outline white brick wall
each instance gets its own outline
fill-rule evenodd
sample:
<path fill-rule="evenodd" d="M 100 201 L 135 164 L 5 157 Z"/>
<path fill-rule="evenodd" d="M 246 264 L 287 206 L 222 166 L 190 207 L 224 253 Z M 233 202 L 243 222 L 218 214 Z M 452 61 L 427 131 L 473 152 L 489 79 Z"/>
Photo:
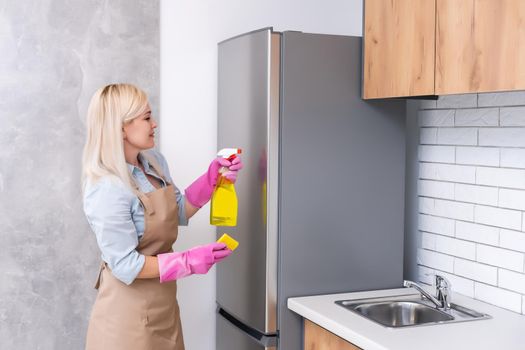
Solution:
<path fill-rule="evenodd" d="M 432 284 L 431 274 L 441 273 L 451 281 L 455 291 L 525 315 L 525 91 L 513 92 L 444 96 L 435 101 L 422 101 L 418 115 L 420 129 L 418 194 L 419 198 L 419 230 L 421 237 L 421 246 L 418 252 L 419 278 L 422 283 Z"/>

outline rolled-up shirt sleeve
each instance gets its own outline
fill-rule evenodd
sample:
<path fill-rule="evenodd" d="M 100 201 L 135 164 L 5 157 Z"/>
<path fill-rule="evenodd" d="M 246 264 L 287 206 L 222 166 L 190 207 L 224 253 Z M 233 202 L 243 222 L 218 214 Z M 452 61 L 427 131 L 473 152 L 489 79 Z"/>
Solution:
<path fill-rule="evenodd" d="M 102 180 L 91 186 L 87 185 L 84 195 L 84 210 L 88 221 L 96 237 L 97 242 L 102 254 L 102 258 L 107 264 L 116 278 L 128 285 L 132 283 L 143 268 L 145 261 L 145 256 L 139 253 L 136 249 L 138 245 L 138 234 L 132 219 L 131 208 L 136 197 L 133 193 L 117 180 L 107 180 Z"/>
<path fill-rule="evenodd" d="M 170 174 L 169 167 L 166 160 L 162 154 L 154 150 L 149 151 L 153 154 L 159 163 L 166 178 L 173 186 L 175 190 L 176 198 L 178 205 L 179 225 L 184 226 L 188 226 L 188 220 L 186 216 L 185 205 L 185 197 L 177 187 L 174 183 L 172 179 Z"/>

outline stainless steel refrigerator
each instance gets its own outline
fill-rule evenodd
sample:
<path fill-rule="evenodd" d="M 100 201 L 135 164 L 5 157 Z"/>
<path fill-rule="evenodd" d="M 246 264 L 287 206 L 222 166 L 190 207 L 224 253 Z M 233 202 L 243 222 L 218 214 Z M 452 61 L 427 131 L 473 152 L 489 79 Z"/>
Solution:
<path fill-rule="evenodd" d="M 217 266 L 217 350 L 281 349 L 286 350 L 302 350 L 302 319 L 285 307 L 289 297 L 398 287 L 402 285 L 403 262 L 405 138 L 405 101 L 365 101 L 361 99 L 361 37 L 310 34 L 292 31 L 280 33 L 268 28 L 237 36 L 218 44 L 218 148 L 241 147 L 244 166 L 236 184 L 239 206 L 237 227 L 218 227 L 217 234 L 228 233 L 241 243 L 233 255 Z"/>

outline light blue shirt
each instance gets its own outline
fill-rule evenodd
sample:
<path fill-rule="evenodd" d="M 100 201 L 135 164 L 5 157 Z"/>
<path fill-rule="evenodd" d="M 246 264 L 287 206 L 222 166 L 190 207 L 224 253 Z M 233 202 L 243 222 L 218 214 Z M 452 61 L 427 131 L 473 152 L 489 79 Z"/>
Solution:
<path fill-rule="evenodd" d="M 144 219 L 144 210 L 138 198 L 130 188 L 117 178 L 105 177 L 93 184 L 88 183 L 84 191 L 84 212 L 91 227 L 96 236 L 97 243 L 101 251 L 101 259 L 107 263 L 114 276 L 126 284 L 131 284 L 142 269 L 145 262 L 145 256 L 139 253 L 136 249 L 144 233 L 145 226 Z M 156 190 L 141 169 L 132 165 L 128 164 L 129 169 L 140 191 L 146 193 Z M 157 151 L 149 150 L 148 154 L 156 159 L 164 176 L 169 183 L 173 184 L 165 158 Z M 179 225 L 187 225 L 188 221 L 185 215 L 185 198 L 174 185 L 179 211 Z M 159 179 L 164 188 L 167 184 L 152 169 L 146 158 L 139 154 L 139 160 L 142 164 L 147 174 Z"/>

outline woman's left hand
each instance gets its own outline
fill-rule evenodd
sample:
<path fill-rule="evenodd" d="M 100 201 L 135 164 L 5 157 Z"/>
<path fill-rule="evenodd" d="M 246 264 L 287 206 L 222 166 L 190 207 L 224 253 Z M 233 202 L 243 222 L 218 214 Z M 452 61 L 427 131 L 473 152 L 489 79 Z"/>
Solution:
<path fill-rule="evenodd" d="M 244 166 L 239 156 L 236 156 L 231 162 L 228 160 L 220 157 L 213 160 L 210 165 L 207 172 L 205 173 L 186 188 L 185 193 L 186 198 L 193 207 L 200 208 L 209 201 L 220 175 L 219 170 L 223 167 L 228 170 L 221 175 L 234 183 L 236 180 L 238 171 Z"/>

